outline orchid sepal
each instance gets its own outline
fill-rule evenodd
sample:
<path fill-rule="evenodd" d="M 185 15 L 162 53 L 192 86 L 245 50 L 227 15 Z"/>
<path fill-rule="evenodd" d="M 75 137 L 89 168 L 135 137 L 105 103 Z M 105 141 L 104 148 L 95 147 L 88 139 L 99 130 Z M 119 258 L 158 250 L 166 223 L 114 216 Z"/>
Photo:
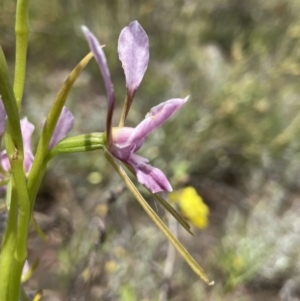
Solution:
<path fill-rule="evenodd" d="M 108 144 L 111 144 L 111 135 L 112 121 L 113 113 L 115 102 L 115 97 L 114 90 L 109 70 L 104 52 L 99 42 L 92 32 L 85 26 L 81 26 L 82 30 L 89 44 L 91 50 L 99 66 L 104 82 L 107 94 L 108 102 L 108 106 L 106 124 L 106 128 Z"/>
<path fill-rule="evenodd" d="M 138 143 L 142 139 L 144 139 L 158 128 L 176 113 L 180 109 L 182 105 L 186 103 L 189 97 L 188 95 L 186 98 L 182 99 L 178 98 L 169 100 L 162 103 L 152 108 L 142 121 L 136 126 L 132 134 L 129 138 L 127 144 L 133 144 Z"/>
<path fill-rule="evenodd" d="M 119 58 L 122 63 L 122 66 L 124 70 L 126 81 L 127 94 L 131 97 L 133 97 L 141 82 L 148 66 L 149 58 L 149 40 L 147 34 L 138 21 L 133 21 L 121 31 L 118 42 L 118 50 Z"/>
<path fill-rule="evenodd" d="M 147 34 L 138 21 L 133 21 L 126 27 L 121 31 L 118 42 L 118 48 L 119 58 L 122 63 L 122 66 L 124 70 L 126 81 L 126 97 L 124 105 L 121 116 L 120 125 L 123 126 L 133 100 L 135 94 L 143 78 L 145 73 L 148 66 L 149 58 L 149 40 Z"/>

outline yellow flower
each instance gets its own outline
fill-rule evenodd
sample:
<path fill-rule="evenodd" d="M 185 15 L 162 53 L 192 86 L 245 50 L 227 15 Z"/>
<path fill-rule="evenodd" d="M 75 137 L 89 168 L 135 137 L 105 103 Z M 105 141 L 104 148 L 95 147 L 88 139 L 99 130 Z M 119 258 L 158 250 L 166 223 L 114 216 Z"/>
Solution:
<path fill-rule="evenodd" d="M 169 198 L 170 202 L 178 203 L 180 210 L 185 218 L 190 221 L 190 223 L 199 228 L 205 228 L 208 224 L 208 220 L 209 210 L 208 206 L 204 203 L 202 198 L 193 187 L 190 186 L 177 191 L 175 191 L 170 193 Z"/>

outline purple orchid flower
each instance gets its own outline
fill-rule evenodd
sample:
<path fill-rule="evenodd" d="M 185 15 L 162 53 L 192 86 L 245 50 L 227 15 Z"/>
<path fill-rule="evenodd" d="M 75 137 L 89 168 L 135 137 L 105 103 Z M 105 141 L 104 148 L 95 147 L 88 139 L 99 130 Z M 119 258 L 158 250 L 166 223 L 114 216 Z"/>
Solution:
<path fill-rule="evenodd" d="M 147 159 L 136 154 L 143 144 L 147 136 L 157 129 L 167 120 L 176 113 L 183 104 L 187 101 L 188 97 L 184 99 L 177 98 L 166 101 L 152 108 L 143 121 L 134 128 L 126 127 L 116 127 L 112 128 L 112 117 L 114 108 L 115 98 L 114 91 L 105 55 L 100 44 L 96 38 L 87 27 L 83 26 L 82 29 L 101 71 L 104 81 L 108 98 L 108 106 L 106 126 L 107 140 L 107 150 L 116 158 L 132 167 L 136 174 L 137 180 L 147 188 L 150 192 L 155 193 L 163 191 L 172 191 L 172 187 L 165 175 L 161 170 L 150 165 Z M 138 22 L 134 21 L 122 30 L 118 42 L 118 53 L 125 73 L 127 94 L 125 109 L 125 119 L 128 112 L 134 96 L 141 82 L 148 65 L 149 57 L 149 44 L 147 34 Z"/>
<path fill-rule="evenodd" d="M 31 149 L 31 141 L 33 132 L 35 128 L 33 124 L 28 121 L 26 117 L 21 120 L 20 123 L 23 141 L 24 153 L 24 158 L 23 165 L 25 173 L 29 173 L 34 159 L 33 153 Z M 71 112 L 65 107 L 64 107 L 59 118 L 55 129 L 53 135 L 49 144 L 49 149 L 53 148 L 57 143 L 63 139 L 72 128 L 74 123 L 74 118 Z M 0 153 L 0 162 L 3 171 L 8 173 L 10 170 L 10 164 L 6 149 Z M 0 96 L 0 136 L 2 136 L 5 130 L 5 126 L 6 114 L 4 106 Z M 3 180 L 6 176 L 0 175 L 0 179 Z"/>

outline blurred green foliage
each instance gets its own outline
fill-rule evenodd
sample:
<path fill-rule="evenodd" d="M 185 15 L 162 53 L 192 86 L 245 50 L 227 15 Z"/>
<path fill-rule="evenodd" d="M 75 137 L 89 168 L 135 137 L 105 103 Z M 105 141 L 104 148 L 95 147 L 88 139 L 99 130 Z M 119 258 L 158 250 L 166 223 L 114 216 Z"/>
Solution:
<path fill-rule="evenodd" d="M 124 97 L 125 82 L 122 68 L 117 56 L 117 40 L 121 29 L 131 21 L 137 19 L 148 33 L 150 41 L 150 64 L 129 115 L 128 125 L 136 125 L 153 105 L 170 98 L 190 96 L 190 100 L 176 117 L 149 138 L 141 152 L 171 176 L 175 186 L 191 181 L 200 187 L 203 180 L 209 179 L 229 186 L 242 192 L 245 197 L 238 205 L 227 204 L 230 214 L 224 211 L 220 222 L 227 226 L 217 235 L 220 241 L 213 253 L 212 266 L 216 267 L 219 282 L 231 289 L 243 283 L 253 281 L 256 276 L 274 279 L 263 270 L 271 271 L 263 263 L 267 254 L 281 254 L 279 245 L 273 250 L 274 242 L 270 237 L 285 239 L 296 218 L 289 212 L 279 214 L 280 210 L 267 210 L 280 194 L 282 204 L 291 193 L 299 193 L 300 165 L 300 17 L 300 2 L 296 0 L 175 0 L 171 1 L 95 0 L 58 0 L 46 1 L 30 0 L 31 31 L 28 60 L 28 72 L 24 114 L 34 116 L 36 124 L 40 123 L 66 74 L 89 50 L 80 30 L 82 24 L 88 25 L 104 45 L 118 100 L 119 114 Z M 77 116 L 75 132 L 101 131 L 104 127 L 106 101 L 104 87 L 97 67 L 94 62 L 89 67 L 69 99 L 69 106 Z M 86 184 L 89 173 L 101 169 L 101 188 L 118 183 L 97 153 L 90 156 L 76 156 L 57 159 L 68 163 L 67 171 L 72 174 L 71 181 L 76 184 L 76 194 L 81 202 L 93 186 Z M 14 57 L 14 23 L 15 1 L 3 0 L 0 4 L 0 42 L 12 67 Z M 124 300 L 140 300 L 141 294 L 136 296 L 139 282 L 133 279 L 127 286 L 125 279 L 127 268 L 123 274 L 114 276 L 118 284 L 119 293 Z M 174 292 L 180 286 L 191 287 L 189 301 L 205 292 L 197 286 L 192 286 L 184 268 L 175 279 Z M 139 270 L 135 279 L 154 279 L 146 267 L 144 272 Z M 133 254 L 143 253 L 147 256 L 151 246 L 143 247 L 136 253 L 133 241 L 130 249 Z M 288 262 L 279 278 L 283 279 L 290 270 L 292 263 Z M 224 300 L 218 295 L 221 290 L 218 286 L 211 300 Z M 285 221 L 281 228 L 272 228 L 281 218 Z M 124 265 L 133 265 L 130 251 Z M 216 208 L 223 203 L 223 198 L 219 197 L 220 203 L 208 204 Z M 171 300 L 183 300 L 173 292 Z M 257 224 L 257 217 L 270 223 Z M 259 204 L 266 206 L 261 217 Z M 260 242 L 264 243 L 263 249 L 255 249 Z M 153 243 L 152 248 L 156 249 L 158 237 Z M 246 204 L 247 209 L 240 210 Z"/>

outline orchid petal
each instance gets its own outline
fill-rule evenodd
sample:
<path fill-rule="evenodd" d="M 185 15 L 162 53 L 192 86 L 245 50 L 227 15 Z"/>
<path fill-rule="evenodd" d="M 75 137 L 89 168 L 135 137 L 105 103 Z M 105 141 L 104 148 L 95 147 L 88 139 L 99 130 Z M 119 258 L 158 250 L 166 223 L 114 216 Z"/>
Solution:
<path fill-rule="evenodd" d="M 32 134 L 34 130 L 35 126 L 26 119 L 28 118 L 23 118 L 20 123 L 21 125 L 21 129 L 23 141 L 24 153 L 24 161 L 23 163 L 24 169 L 26 173 L 30 171 L 32 165 L 33 159 L 34 161 L 34 156 L 31 149 L 31 142 Z"/>
<path fill-rule="evenodd" d="M 90 31 L 86 26 L 82 26 L 83 32 L 89 44 L 91 50 L 98 64 L 104 81 L 108 99 L 108 107 L 106 125 L 106 130 L 108 138 L 108 143 L 111 144 L 111 136 L 112 118 L 115 100 L 114 90 L 113 87 L 108 66 L 105 55 L 99 42 L 97 39 Z"/>
<path fill-rule="evenodd" d="M 172 188 L 168 180 L 163 172 L 159 169 L 152 166 L 148 163 L 149 161 L 145 158 L 135 154 L 132 154 L 126 163 L 128 163 L 135 171 L 137 178 L 138 182 L 142 184 L 152 193 L 157 193 L 163 191 L 172 191 Z"/>
<path fill-rule="evenodd" d="M 74 122 L 74 117 L 72 113 L 64 106 L 58 120 L 52 137 L 49 144 L 49 149 L 51 149 L 60 141 L 65 138 L 68 132 L 73 128 Z"/>
<path fill-rule="evenodd" d="M 166 121 L 176 113 L 180 108 L 188 99 L 188 96 L 184 99 L 172 99 L 162 103 L 152 108 L 143 121 L 138 125 L 136 127 L 132 134 L 128 140 L 128 144 L 137 144 L 158 128 Z"/>
<path fill-rule="evenodd" d="M 6 114 L 6 113 L 3 102 L 0 96 L 0 136 L 2 136 L 5 131 Z"/>
<path fill-rule="evenodd" d="M 138 21 L 133 21 L 126 27 L 121 31 L 118 42 L 118 48 L 119 58 L 122 63 L 126 78 L 126 82 L 127 92 L 132 98 L 139 86 L 142 80 L 148 65 L 149 57 L 149 42 L 148 37 L 146 33 Z"/>

